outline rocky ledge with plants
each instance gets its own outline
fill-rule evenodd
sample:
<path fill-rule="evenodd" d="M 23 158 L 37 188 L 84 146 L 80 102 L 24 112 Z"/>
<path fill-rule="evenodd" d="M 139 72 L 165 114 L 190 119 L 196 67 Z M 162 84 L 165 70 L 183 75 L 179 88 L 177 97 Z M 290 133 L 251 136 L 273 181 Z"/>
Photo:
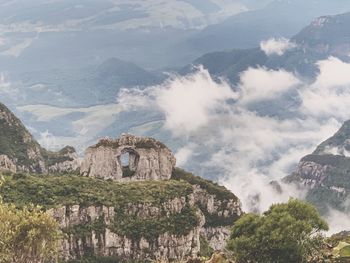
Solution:
<path fill-rule="evenodd" d="M 30 204 L 39 205 L 56 219 L 63 233 L 63 237 L 60 243 L 60 256 L 66 260 L 80 258 L 87 255 L 110 256 L 123 260 L 182 259 L 192 257 L 205 253 L 202 249 L 218 250 L 224 248 L 232 225 L 240 217 L 242 213 L 239 201 L 236 196 L 223 187 L 178 169 L 174 169 L 172 180 L 128 182 L 124 183 L 84 177 L 75 174 L 59 175 L 45 175 L 18 173 L 4 175 L 4 183 L 0 193 L 5 203 L 11 203 L 20 208 Z"/>

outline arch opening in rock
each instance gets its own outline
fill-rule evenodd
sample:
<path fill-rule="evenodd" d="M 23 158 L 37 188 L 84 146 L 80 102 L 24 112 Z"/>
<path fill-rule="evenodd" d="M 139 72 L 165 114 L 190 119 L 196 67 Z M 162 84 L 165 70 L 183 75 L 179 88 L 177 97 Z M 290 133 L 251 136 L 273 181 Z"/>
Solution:
<path fill-rule="evenodd" d="M 118 158 L 118 161 L 120 165 L 122 168 L 122 178 L 132 177 L 135 173 L 137 169 L 139 158 L 139 154 L 135 151 L 131 149 L 124 149 L 121 154 Z"/>

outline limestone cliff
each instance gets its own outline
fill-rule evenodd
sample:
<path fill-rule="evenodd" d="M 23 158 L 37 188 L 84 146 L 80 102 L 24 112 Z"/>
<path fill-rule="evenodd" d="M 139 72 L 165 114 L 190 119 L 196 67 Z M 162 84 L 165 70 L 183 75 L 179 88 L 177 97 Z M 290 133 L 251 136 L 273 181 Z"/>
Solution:
<path fill-rule="evenodd" d="M 172 171 L 175 166 L 176 161 L 170 150 L 163 144 L 151 138 L 132 136 L 134 135 L 124 134 L 118 139 L 104 139 L 94 146 L 88 148 L 81 166 L 80 173 L 85 176 L 107 179 L 111 179 L 117 181 L 159 180 L 166 180 L 170 179 Z"/>
<path fill-rule="evenodd" d="M 99 256 L 112 256 L 118 259 L 145 261 L 149 259 L 167 261 L 173 259 L 180 260 L 200 254 L 203 240 L 213 248 L 218 250 L 223 249 L 229 234 L 229 229 L 242 213 L 240 203 L 236 196 L 226 189 L 214 183 L 192 175 L 176 168 L 170 180 L 125 182 L 115 182 L 72 175 L 21 175 L 5 176 L 5 183 L 0 193 L 3 197 L 4 201 L 20 205 L 24 203 L 32 203 L 41 205 L 52 215 L 56 218 L 65 234 L 61 244 L 61 254 L 63 258 L 79 258 L 92 252 Z"/>

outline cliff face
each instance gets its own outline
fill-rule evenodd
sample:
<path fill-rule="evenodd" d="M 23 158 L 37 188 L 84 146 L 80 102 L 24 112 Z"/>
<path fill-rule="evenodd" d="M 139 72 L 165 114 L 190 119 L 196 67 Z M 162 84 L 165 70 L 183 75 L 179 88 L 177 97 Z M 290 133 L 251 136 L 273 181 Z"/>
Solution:
<path fill-rule="evenodd" d="M 114 256 L 120 259 L 149 260 L 180 260 L 189 257 L 196 257 L 201 251 L 200 237 L 204 238 L 214 250 L 224 250 L 232 223 L 242 214 L 239 202 L 229 199 L 225 204 L 217 199 L 215 195 L 210 195 L 198 186 L 194 186 L 194 191 L 187 196 L 179 197 L 165 201 L 156 205 L 148 203 L 127 203 L 125 210 L 127 215 L 121 215 L 114 207 L 96 206 L 83 207 L 79 205 L 65 206 L 49 210 L 66 234 L 66 238 L 62 242 L 62 254 L 66 259 L 80 257 L 90 251 L 97 255 L 104 256 Z M 135 222 L 135 217 L 139 223 L 156 220 L 164 223 L 169 228 L 158 232 L 156 224 L 150 225 L 149 233 L 143 232 Z M 126 230 L 123 220 L 129 221 L 130 227 L 135 229 L 133 234 L 130 229 Z M 177 230 L 173 230 L 171 224 L 176 224 Z M 216 223 L 211 217 L 218 219 Z"/>
<path fill-rule="evenodd" d="M 50 152 L 43 149 L 24 126 L 20 120 L 4 105 L 0 103 L 0 170 L 14 172 L 30 172 L 39 173 L 58 172 L 63 173 L 77 168 L 76 164 L 78 161 L 74 148 L 71 149 L 71 156 L 67 159 L 67 153 L 63 150 L 57 153 Z M 62 165 L 64 159 L 65 164 Z"/>
<path fill-rule="evenodd" d="M 94 206 L 83 208 L 78 205 L 62 207 L 49 212 L 59 221 L 67 236 L 62 242 L 62 254 L 66 259 L 80 257 L 90 251 L 97 255 L 104 256 L 114 256 L 120 259 L 133 259 L 138 260 L 155 259 L 160 260 L 183 259 L 189 256 L 196 256 L 200 250 L 199 236 L 203 222 L 199 220 L 189 229 L 179 235 L 169 232 L 165 232 L 153 237 L 138 237 L 123 233 L 114 226 L 116 214 L 114 207 Z M 196 209 L 185 200 L 181 199 L 174 199 L 158 206 L 154 206 L 150 204 L 129 204 L 129 208 L 128 217 L 138 216 L 139 220 L 148 220 L 156 218 L 162 220 L 161 212 L 165 212 L 170 215 L 179 214 L 188 207 Z M 75 232 L 82 227 L 87 227 L 86 232 L 78 234 Z M 196 219 L 202 217 L 199 210 L 195 210 Z M 150 229 L 150 231 L 158 231 L 155 229 Z M 89 229 L 91 225 L 96 226 Z"/>
<path fill-rule="evenodd" d="M 347 121 L 335 135 L 319 145 L 313 153 L 302 158 L 295 172 L 291 175 L 285 178 L 284 181 L 288 183 L 293 183 L 306 188 L 308 192 L 306 198 L 313 203 L 324 213 L 326 213 L 329 207 L 347 211 L 350 210 L 350 208 L 345 201 L 348 197 L 350 193 L 350 153 L 350 121 Z"/>
<path fill-rule="evenodd" d="M 81 166 L 80 173 L 85 176 L 98 178 L 111 179 L 117 181 L 159 180 L 166 180 L 170 179 L 172 171 L 175 166 L 176 161 L 170 150 L 163 144 L 151 138 L 140 137 L 129 135 L 124 135 L 118 139 L 103 139 L 96 145 L 88 148 Z"/>
<path fill-rule="evenodd" d="M 91 252 L 99 256 L 113 256 L 119 259 L 147 261 L 147 259 L 167 261 L 173 259 L 180 260 L 200 254 L 203 240 L 213 248 L 219 250 L 224 248 L 232 225 L 242 214 L 240 203 L 236 196 L 226 189 L 211 182 L 177 169 L 173 173 L 171 180 L 160 181 L 114 182 L 72 175 L 67 176 L 39 175 L 21 175 L 5 176 L 5 183 L 0 192 L 5 202 L 18 204 L 31 203 L 43 206 L 59 223 L 65 235 L 61 243 L 61 252 L 63 259 L 78 258 Z"/>

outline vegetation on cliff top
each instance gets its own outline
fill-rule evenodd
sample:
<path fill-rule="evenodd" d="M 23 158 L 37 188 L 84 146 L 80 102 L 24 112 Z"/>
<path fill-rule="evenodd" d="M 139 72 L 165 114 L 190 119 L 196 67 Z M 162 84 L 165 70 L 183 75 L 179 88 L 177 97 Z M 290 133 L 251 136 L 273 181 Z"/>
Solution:
<path fill-rule="evenodd" d="M 111 207 L 122 207 L 129 203 L 142 203 L 159 204 L 172 199 L 189 195 L 193 191 L 191 185 L 185 182 L 172 180 L 168 181 L 145 181 L 125 183 L 121 183 L 72 175 L 62 175 L 58 176 L 50 175 L 40 175 L 14 174 L 5 176 L 5 181 L 0 193 L 3 197 L 4 201 L 8 203 L 13 203 L 19 206 L 23 206 L 29 203 L 42 206 L 47 209 L 58 206 L 78 204 L 82 206 L 99 205 L 103 205 Z"/>
<path fill-rule="evenodd" d="M 202 189 L 207 191 L 210 194 L 215 195 L 218 200 L 225 201 L 231 200 L 238 201 L 238 198 L 230 191 L 223 186 L 221 186 L 216 183 L 212 181 L 207 180 L 198 176 L 196 176 L 191 173 L 187 172 L 182 169 L 178 168 L 175 168 L 172 174 L 172 179 L 176 180 L 183 181 L 190 183 L 192 185 L 199 185 Z"/>
<path fill-rule="evenodd" d="M 162 216 L 151 218 L 141 219 L 136 216 L 125 212 L 130 204 L 145 204 L 160 207 L 166 202 L 178 198 L 187 198 L 193 191 L 193 184 L 198 185 L 209 193 L 215 195 L 218 200 L 227 202 L 231 199 L 237 200 L 237 197 L 225 188 L 206 180 L 194 176 L 177 168 L 174 172 L 174 179 L 166 181 L 146 181 L 122 183 L 72 175 L 33 175 L 20 173 L 5 176 L 5 181 L 0 193 L 6 203 L 13 203 L 18 207 L 22 207 L 30 203 L 41 206 L 46 209 L 68 205 L 74 205 L 78 204 L 82 207 L 87 207 L 93 205 L 102 205 L 114 208 L 116 214 L 115 219 L 109 227 L 115 233 L 137 239 L 143 237 L 151 241 L 166 232 L 176 235 L 187 235 L 199 222 L 196 207 L 185 206 L 179 213 L 170 214 L 165 212 Z M 64 230 L 65 233 L 83 236 L 89 235 L 92 230 L 103 232 L 106 226 L 97 222 L 91 222 L 91 224 L 75 226 Z M 237 218 L 210 217 L 210 213 L 204 213 L 208 218 L 207 226 L 232 225 Z M 205 208 L 201 208 L 198 203 L 198 208 L 205 212 Z"/>
<path fill-rule="evenodd" d="M 58 228 L 58 224 L 52 217 L 40 210 L 40 208 L 33 206 L 26 206 L 21 209 L 19 209 L 12 204 L 4 204 L 0 194 L 0 263 L 43 262 L 48 262 L 55 259 L 58 254 L 58 243 L 60 236 L 60 232 Z M 2 185 L 2 178 L 0 174 L 0 189 Z"/>
<path fill-rule="evenodd" d="M 133 141 L 130 145 L 125 145 L 126 146 L 134 146 L 137 148 L 145 149 L 149 149 L 156 148 L 154 149 L 161 148 L 167 148 L 165 144 L 154 139 L 155 138 L 140 137 L 139 139 L 138 137 L 136 141 L 133 145 Z M 101 139 L 96 145 L 89 147 L 91 148 L 106 147 L 117 148 L 124 145 L 119 141 L 121 140 L 120 139 L 116 139 L 106 138 L 105 139 Z"/>

